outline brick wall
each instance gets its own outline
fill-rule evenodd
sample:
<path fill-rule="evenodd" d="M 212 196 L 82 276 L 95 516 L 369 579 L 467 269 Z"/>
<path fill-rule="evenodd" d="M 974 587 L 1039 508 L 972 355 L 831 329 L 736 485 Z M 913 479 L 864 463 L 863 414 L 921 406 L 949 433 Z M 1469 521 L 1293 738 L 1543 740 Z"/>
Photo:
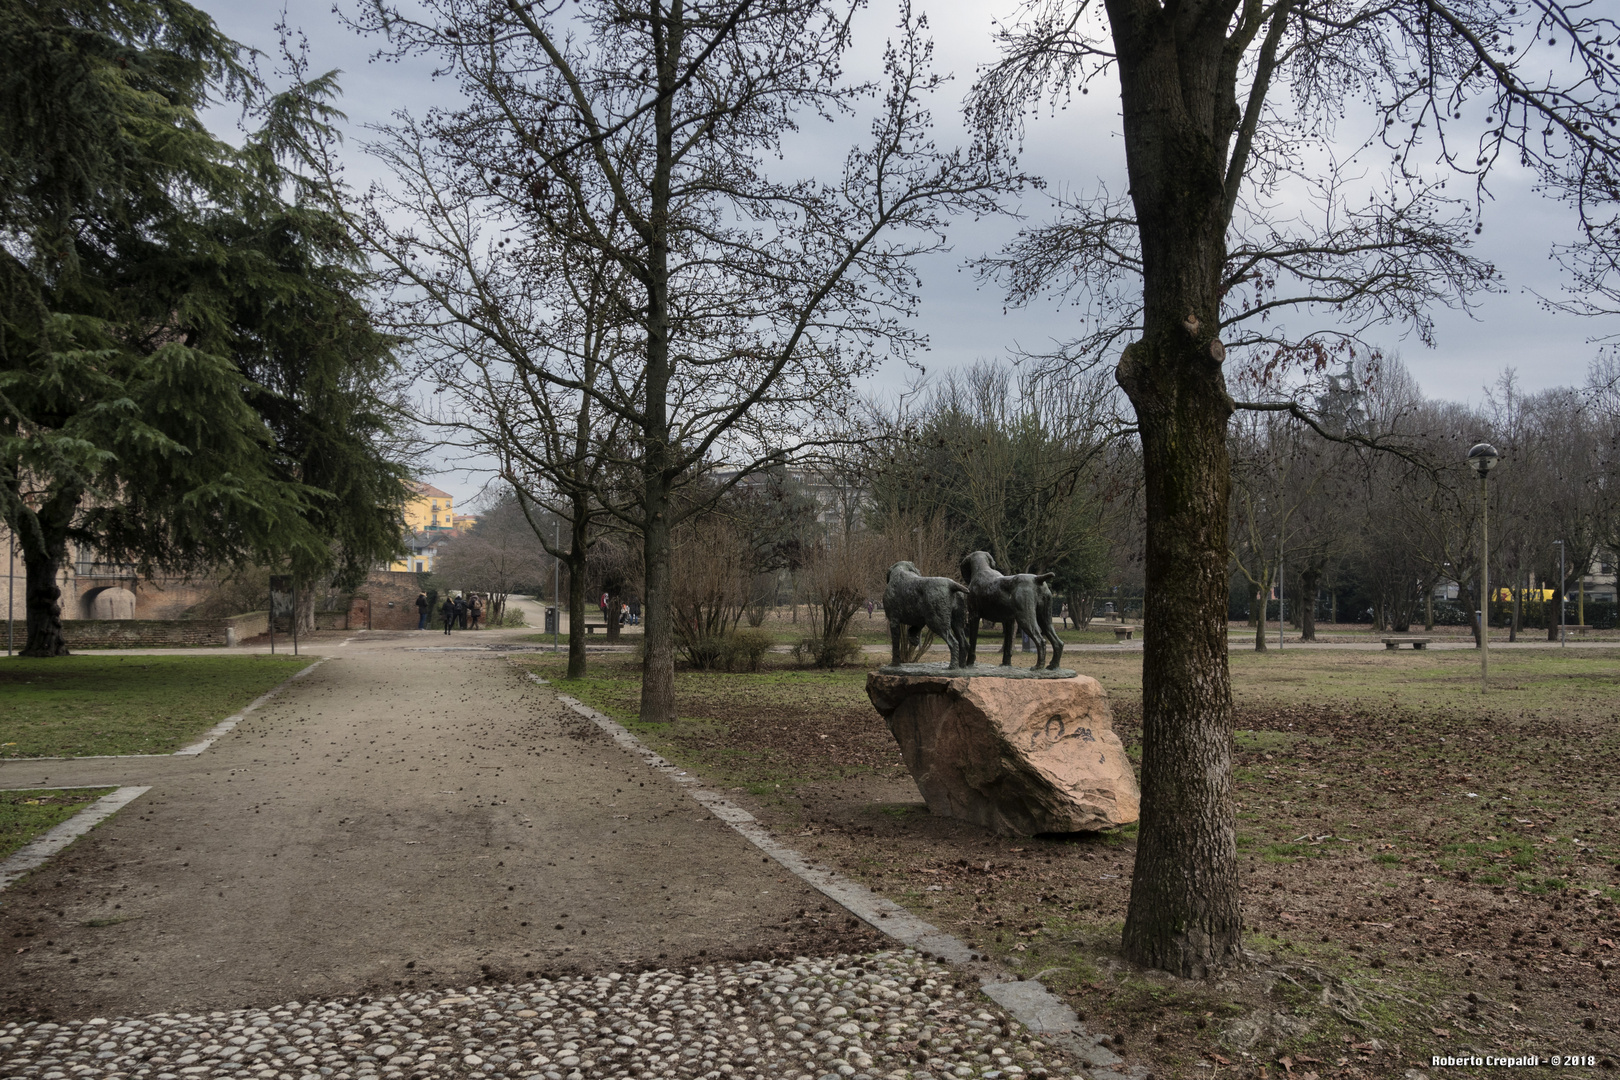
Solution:
<path fill-rule="evenodd" d="M 266 612 L 252 612 L 226 619 L 120 620 L 63 620 L 63 635 L 70 648 L 169 646 L 222 646 L 226 644 L 228 628 L 235 628 L 237 642 L 264 633 L 268 628 Z"/>
<path fill-rule="evenodd" d="M 418 575 L 413 572 L 373 571 L 358 591 L 369 602 L 371 627 L 376 630 L 414 630 L 417 626 L 418 613 L 415 604 L 418 594 L 423 591 L 419 583 Z"/>
<path fill-rule="evenodd" d="M 77 619 L 85 613 L 83 599 L 99 588 L 112 586 L 130 589 L 136 596 L 135 618 L 142 620 L 162 621 L 180 619 L 186 610 L 206 599 L 216 586 L 210 579 L 162 578 L 153 581 L 110 575 L 66 575 L 63 584 L 62 606 L 65 619 Z"/>

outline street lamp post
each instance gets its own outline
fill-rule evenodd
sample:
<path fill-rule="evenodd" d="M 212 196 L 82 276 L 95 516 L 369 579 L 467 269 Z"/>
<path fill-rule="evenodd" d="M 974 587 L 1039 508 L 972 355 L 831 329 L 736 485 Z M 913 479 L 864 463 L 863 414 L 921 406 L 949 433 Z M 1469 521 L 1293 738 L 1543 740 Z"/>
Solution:
<path fill-rule="evenodd" d="M 1497 464 L 1499 455 L 1494 447 L 1486 443 L 1478 443 L 1470 449 L 1467 456 L 1468 463 L 1475 470 L 1481 481 L 1482 530 L 1481 569 L 1480 573 L 1482 606 L 1479 615 L 1479 640 L 1481 655 L 1481 694 L 1487 693 L 1488 677 L 1488 615 L 1489 611 L 1488 536 L 1488 504 L 1486 483 L 1489 473 Z"/>

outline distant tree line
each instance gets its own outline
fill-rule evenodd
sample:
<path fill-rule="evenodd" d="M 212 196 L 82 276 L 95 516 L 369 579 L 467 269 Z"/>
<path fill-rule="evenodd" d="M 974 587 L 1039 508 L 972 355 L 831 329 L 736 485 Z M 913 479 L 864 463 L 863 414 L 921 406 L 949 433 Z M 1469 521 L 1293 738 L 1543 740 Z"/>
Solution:
<path fill-rule="evenodd" d="M 1585 622 L 1587 599 L 1580 581 L 1594 565 L 1612 564 L 1620 539 L 1620 390 L 1612 360 L 1594 366 L 1585 385 L 1526 393 L 1512 372 L 1504 373 L 1477 408 L 1426 397 L 1398 361 L 1364 360 L 1348 368 L 1313 399 L 1317 423 L 1362 441 L 1332 442 L 1290 412 L 1246 412 L 1235 418 L 1230 437 L 1234 480 L 1231 507 L 1233 615 L 1255 623 L 1257 648 L 1265 648 L 1265 623 L 1279 584 L 1292 622 L 1311 640 L 1321 614 L 1397 632 L 1443 622 L 1476 626 L 1472 613 L 1487 608 L 1480 591 L 1481 514 L 1489 513 L 1491 624 L 1506 627 L 1512 638 L 1533 625 L 1555 635 L 1559 605 L 1568 599 L 1568 622 Z M 1465 461 L 1469 446 L 1482 441 L 1495 445 L 1502 460 L 1483 485 Z M 1435 600 L 1441 586 L 1455 586 L 1455 601 Z"/>

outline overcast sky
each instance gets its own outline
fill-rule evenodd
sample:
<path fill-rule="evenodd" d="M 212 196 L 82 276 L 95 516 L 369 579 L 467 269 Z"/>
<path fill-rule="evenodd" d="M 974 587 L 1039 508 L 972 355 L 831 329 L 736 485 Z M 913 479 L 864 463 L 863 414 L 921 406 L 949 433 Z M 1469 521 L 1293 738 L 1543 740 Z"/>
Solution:
<path fill-rule="evenodd" d="M 1483 386 L 1513 367 L 1527 392 L 1580 382 L 1597 351 L 1589 338 L 1620 329 L 1542 310 L 1533 294 L 1557 295 L 1560 283 L 1548 244 L 1571 234 L 1567 210 L 1537 197 L 1522 174 L 1499 176 L 1476 253 L 1498 265 L 1506 291 L 1487 298 L 1475 317 L 1439 311 L 1437 347 L 1430 350 L 1395 327 L 1371 335 L 1387 349 L 1399 353 L 1428 395 L 1479 402 Z M 1018 345 L 1035 350 L 1070 333 L 1073 314 L 1052 302 L 1006 311 L 995 286 L 979 286 L 961 264 L 965 259 L 997 250 L 1019 227 L 1006 218 L 958 224 L 952 234 L 953 253 L 926 260 L 919 323 L 933 343 L 924 360 L 931 372 L 1005 355 Z M 425 65 L 371 62 L 374 44 L 345 29 L 326 0 L 288 0 L 288 20 L 308 36 L 314 70 L 340 69 L 350 127 L 347 165 L 351 181 L 388 180 L 360 150 L 364 124 L 385 122 L 397 108 L 420 114 L 453 95 L 453 88 L 432 81 Z M 1100 178 L 1122 192 L 1123 160 L 1115 99 L 1095 91 L 1055 117 L 1033 123 L 1020 165 L 1057 188 L 1092 188 Z M 991 21 L 1013 15 L 1014 0 L 935 0 L 916 4 L 929 15 L 938 69 L 954 73 L 956 81 L 934 106 L 942 144 L 960 132 L 959 103 L 978 66 L 995 59 Z M 276 53 L 276 7 L 237 0 L 200 0 L 227 34 L 270 55 Z M 894 14 L 887 0 L 877 0 L 858 26 L 856 70 L 875 63 Z M 804 157 L 825 148 L 840 161 L 843 147 L 863 134 L 864 121 L 852 121 L 847 128 L 814 127 L 805 132 Z M 464 499 L 478 489 L 479 479 L 447 473 L 434 481 Z M 1045 195 L 1031 195 L 1017 208 L 1032 223 L 1049 216 Z M 894 363 L 877 375 L 873 388 L 898 388 L 910 373 Z"/>

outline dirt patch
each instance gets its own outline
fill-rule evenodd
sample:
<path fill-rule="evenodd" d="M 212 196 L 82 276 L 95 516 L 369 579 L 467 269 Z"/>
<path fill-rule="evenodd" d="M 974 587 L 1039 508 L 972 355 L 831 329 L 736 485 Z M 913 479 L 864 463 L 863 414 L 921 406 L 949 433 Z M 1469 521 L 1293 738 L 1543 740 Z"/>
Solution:
<path fill-rule="evenodd" d="M 1611 709 L 1492 708 L 1402 709 L 1397 701 L 1315 706 L 1250 701 L 1238 707 L 1235 772 L 1250 965 L 1210 982 L 1188 982 L 1133 968 L 1117 955 L 1134 859 L 1134 828 L 1078 838 L 1005 838 L 927 813 L 878 714 L 857 697 L 861 674 L 850 673 L 817 704 L 777 695 L 783 672 L 762 681 L 736 676 L 681 684 L 681 712 L 699 719 L 637 733 L 730 790 L 780 836 L 1058 992 L 1128 1060 L 1165 1076 L 1210 1076 L 1213 1066 L 1245 1076 L 1375 1076 L 1428 1067 L 1429 1056 L 1463 1051 L 1589 1055 L 1595 1063 L 1620 1059 L 1620 828 L 1620 722 Z M 1140 738 L 1138 699 L 1127 692 L 1115 694 L 1117 726 L 1135 758 Z"/>

